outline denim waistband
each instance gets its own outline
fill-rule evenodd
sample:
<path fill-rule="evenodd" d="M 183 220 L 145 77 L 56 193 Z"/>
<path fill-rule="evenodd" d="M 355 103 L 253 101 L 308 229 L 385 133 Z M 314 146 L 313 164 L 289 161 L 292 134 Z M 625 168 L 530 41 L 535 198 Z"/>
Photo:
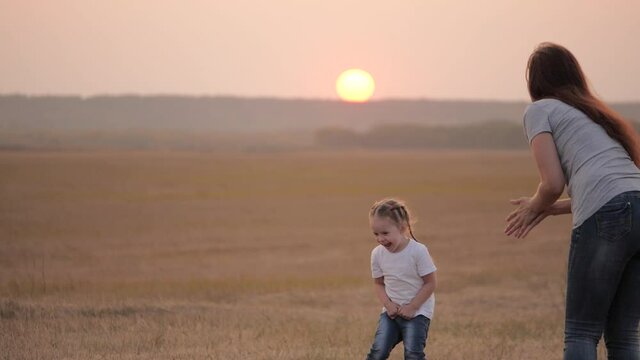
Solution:
<path fill-rule="evenodd" d="M 629 191 L 621 193 L 615 196 L 606 203 L 605 205 L 610 203 L 614 203 L 620 201 L 635 199 L 640 198 L 640 190 L 635 190 L 637 191 Z"/>

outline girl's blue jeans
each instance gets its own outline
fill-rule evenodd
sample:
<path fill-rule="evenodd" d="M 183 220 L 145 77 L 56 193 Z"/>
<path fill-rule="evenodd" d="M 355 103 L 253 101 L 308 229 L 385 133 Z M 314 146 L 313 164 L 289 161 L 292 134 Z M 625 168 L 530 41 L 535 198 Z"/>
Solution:
<path fill-rule="evenodd" d="M 621 194 L 613 198 L 580 226 L 573 230 L 569 255 L 566 302 L 565 339 L 564 360 L 595 360 L 597 356 L 597 345 L 603 333 L 609 359 L 624 360 L 640 360 L 640 351 L 638 327 L 640 318 L 640 190 Z"/>
<path fill-rule="evenodd" d="M 395 345 L 402 341 L 404 346 L 404 359 L 409 360 L 426 360 L 424 351 L 430 323 L 430 319 L 423 315 L 419 315 L 409 320 L 398 317 L 391 319 L 385 311 L 380 316 L 377 330 L 375 336 L 374 342 L 368 355 L 366 360 L 376 360 L 387 359 Z"/>

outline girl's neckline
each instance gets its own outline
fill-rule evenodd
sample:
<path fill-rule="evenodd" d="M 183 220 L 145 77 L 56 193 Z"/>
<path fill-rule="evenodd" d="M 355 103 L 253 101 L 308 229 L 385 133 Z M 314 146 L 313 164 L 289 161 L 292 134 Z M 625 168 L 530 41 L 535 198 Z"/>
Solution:
<path fill-rule="evenodd" d="M 394 254 L 399 254 L 406 250 L 408 248 L 411 241 L 412 240 L 414 240 L 411 238 L 407 238 L 405 243 L 403 247 L 397 251 L 395 252 L 388 251 L 389 253 Z"/>

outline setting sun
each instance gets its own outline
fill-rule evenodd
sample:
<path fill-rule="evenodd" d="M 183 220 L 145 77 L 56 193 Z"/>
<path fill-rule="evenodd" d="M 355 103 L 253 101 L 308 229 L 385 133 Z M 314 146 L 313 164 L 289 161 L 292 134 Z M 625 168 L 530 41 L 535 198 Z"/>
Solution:
<path fill-rule="evenodd" d="M 371 75 L 366 71 L 359 69 L 350 69 L 341 73 L 336 82 L 336 89 L 339 96 L 342 100 L 349 102 L 367 102 L 372 95 L 375 89 L 374 81 Z"/>

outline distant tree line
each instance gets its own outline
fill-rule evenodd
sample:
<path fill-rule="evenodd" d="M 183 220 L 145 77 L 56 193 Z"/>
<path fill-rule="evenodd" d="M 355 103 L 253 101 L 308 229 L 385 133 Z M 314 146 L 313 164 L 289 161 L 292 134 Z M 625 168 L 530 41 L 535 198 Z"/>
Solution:
<path fill-rule="evenodd" d="M 373 148 L 391 148 L 400 149 L 423 148 L 441 149 L 450 148 L 477 149 L 526 149 L 528 146 L 522 126 L 514 122 L 500 121 L 491 121 L 489 122 L 456 126 L 432 126 L 416 124 L 388 124 L 375 126 L 366 132 L 358 132 L 350 129 L 337 127 L 329 127 L 317 130 L 314 137 L 316 145 L 326 148 L 341 148 L 350 147 Z M 633 122 L 636 129 L 640 130 L 640 124 Z"/>
<path fill-rule="evenodd" d="M 96 97 L 4 95 L 0 94 L 0 149 L 140 149 L 144 150 L 169 149 L 204 151 L 286 151 L 294 149 L 350 147 L 373 148 L 464 148 L 514 149 L 527 147 L 521 127 L 521 118 L 527 103 L 523 101 L 469 101 L 414 99 L 383 100 L 360 104 L 329 100 L 258 98 L 120 95 Z M 612 104 L 626 119 L 640 121 L 640 102 Z"/>
<path fill-rule="evenodd" d="M 360 133 L 350 129 L 336 127 L 319 129 L 315 134 L 315 140 L 317 145 L 328 148 L 361 147 L 366 148 L 395 148 L 399 149 L 426 148 L 442 149 L 447 148 L 492 149 L 513 149 L 526 148 L 527 145 L 522 127 L 515 123 L 503 121 L 490 122 L 460 126 L 428 126 L 416 124 L 388 124 L 376 126 L 365 132 Z"/>

